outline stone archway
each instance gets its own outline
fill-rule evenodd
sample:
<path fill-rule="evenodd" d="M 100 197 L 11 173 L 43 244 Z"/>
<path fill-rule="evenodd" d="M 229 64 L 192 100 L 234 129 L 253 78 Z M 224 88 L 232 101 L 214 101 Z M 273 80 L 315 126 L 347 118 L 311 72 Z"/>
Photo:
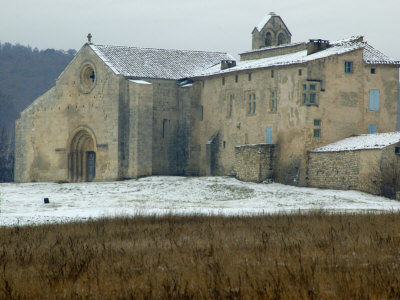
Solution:
<path fill-rule="evenodd" d="M 95 178 L 96 168 L 96 146 L 95 141 L 92 135 L 88 130 L 84 129 L 79 129 L 73 136 L 71 140 L 69 149 L 68 158 L 68 177 L 71 182 L 80 182 L 91 181 Z"/>

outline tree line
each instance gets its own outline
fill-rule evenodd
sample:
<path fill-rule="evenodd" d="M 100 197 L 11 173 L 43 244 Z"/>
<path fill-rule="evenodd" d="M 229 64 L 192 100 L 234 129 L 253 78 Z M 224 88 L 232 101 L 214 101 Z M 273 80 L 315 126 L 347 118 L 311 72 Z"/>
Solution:
<path fill-rule="evenodd" d="M 9 181 L 13 181 L 14 151 L 15 125 L 15 120 L 19 118 L 19 113 L 32 103 L 34 100 L 55 85 L 55 80 L 76 54 L 76 50 L 71 49 L 67 51 L 51 49 L 41 50 L 18 44 L 4 43 L 0 43 L 0 182 Z"/>

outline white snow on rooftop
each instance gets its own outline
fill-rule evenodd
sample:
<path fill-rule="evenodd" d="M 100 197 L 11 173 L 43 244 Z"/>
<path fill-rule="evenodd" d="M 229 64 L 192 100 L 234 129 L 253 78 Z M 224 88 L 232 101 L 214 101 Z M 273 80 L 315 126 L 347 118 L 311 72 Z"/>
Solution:
<path fill-rule="evenodd" d="M 129 80 L 129 81 L 137 84 L 146 85 L 150 85 L 152 84 L 148 82 L 143 80 Z"/>
<path fill-rule="evenodd" d="M 330 47 L 325 50 L 323 50 L 307 56 L 307 50 L 304 50 L 289 54 L 258 59 L 253 60 L 239 61 L 235 67 L 222 70 L 216 65 L 208 69 L 201 71 L 194 75 L 194 77 L 199 77 L 215 75 L 239 71 L 272 67 L 292 65 L 295 64 L 300 64 L 336 55 L 341 55 L 356 50 L 363 49 L 363 58 L 365 63 L 372 64 L 392 64 L 399 65 L 400 61 L 394 61 L 379 51 L 375 49 L 366 42 L 359 41 L 357 40 L 361 37 L 358 36 L 333 42 L 332 42 Z"/>
<path fill-rule="evenodd" d="M 219 63 L 223 60 L 235 60 L 232 56 L 226 53 L 220 52 L 193 51 L 189 50 L 160 49 L 119 46 L 99 45 L 90 44 L 91 49 L 112 69 L 115 74 L 128 77 L 147 78 L 174 79 L 174 80 L 189 77 L 194 73 Z"/>
<path fill-rule="evenodd" d="M 325 146 L 314 149 L 312 152 L 329 152 L 350 151 L 361 150 L 376 149 L 380 149 L 394 144 L 400 142 L 400 132 L 390 132 L 388 133 L 366 134 L 354 136 L 329 144 Z"/>
<path fill-rule="evenodd" d="M 277 16 L 274 12 L 270 12 L 269 14 L 264 17 L 256 27 L 259 32 L 260 32 L 263 28 L 273 16 Z"/>

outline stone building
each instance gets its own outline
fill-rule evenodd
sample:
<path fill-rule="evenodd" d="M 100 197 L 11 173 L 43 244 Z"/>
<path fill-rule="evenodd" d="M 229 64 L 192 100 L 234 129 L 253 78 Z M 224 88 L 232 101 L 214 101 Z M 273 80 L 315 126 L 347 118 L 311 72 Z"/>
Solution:
<path fill-rule="evenodd" d="M 309 186 L 335 189 L 347 189 L 358 190 L 378 195 L 382 194 L 390 197 L 394 197 L 396 191 L 400 186 L 400 132 L 394 132 L 390 133 L 383 133 L 359 135 L 347 138 L 325 146 L 314 149 L 308 152 L 307 177 L 307 182 Z"/>
<path fill-rule="evenodd" d="M 370 45 L 360 36 L 333 42 L 317 39 L 302 43 L 291 43 L 291 34 L 281 18 L 271 12 L 252 32 L 252 50 L 240 54 L 240 61 L 225 53 L 108 46 L 86 44 L 56 81 L 56 85 L 24 111 L 17 123 L 15 181 L 71 181 L 112 180 L 157 174 L 172 175 L 222 175 L 235 174 L 239 179 L 258 181 L 270 178 L 283 183 L 307 185 L 307 151 L 358 134 L 396 131 L 397 127 L 399 62 L 393 61 Z"/>

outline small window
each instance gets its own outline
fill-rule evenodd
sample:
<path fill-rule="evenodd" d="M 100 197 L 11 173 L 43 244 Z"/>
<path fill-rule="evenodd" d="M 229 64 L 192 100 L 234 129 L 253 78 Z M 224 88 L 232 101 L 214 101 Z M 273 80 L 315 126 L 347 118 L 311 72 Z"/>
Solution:
<path fill-rule="evenodd" d="M 372 111 L 378 111 L 379 109 L 379 105 L 380 91 L 378 90 L 370 89 L 369 92 L 369 110 Z"/>
<path fill-rule="evenodd" d="M 301 76 L 302 76 L 302 69 L 299 69 L 298 71 L 298 75 Z"/>
<path fill-rule="evenodd" d="M 371 74 L 376 74 L 375 68 L 371 68 L 370 71 Z"/>
<path fill-rule="evenodd" d="M 200 120 L 203 121 L 204 113 L 204 108 L 202 104 L 201 109 L 201 115 Z"/>
<path fill-rule="evenodd" d="M 251 81 L 252 79 L 252 73 L 249 73 L 248 76 L 248 81 Z"/>
<path fill-rule="evenodd" d="M 238 80 L 238 75 L 235 75 L 235 81 L 237 84 Z"/>
<path fill-rule="evenodd" d="M 274 78 L 274 70 L 271 70 L 271 78 Z"/>
<path fill-rule="evenodd" d="M 345 73 L 353 73 L 353 62 L 349 61 L 345 61 Z"/>
<path fill-rule="evenodd" d="M 256 110 L 256 94 L 254 93 L 249 93 L 248 96 L 248 114 L 255 114 Z"/>
<path fill-rule="evenodd" d="M 303 105 L 317 105 L 317 85 L 315 84 L 302 84 L 301 102 L 302 102 Z"/>
<path fill-rule="evenodd" d="M 223 147 L 225 150 L 226 146 L 226 141 L 223 141 Z"/>
<path fill-rule="evenodd" d="M 222 85 L 225 85 L 225 77 L 222 77 Z"/>
<path fill-rule="evenodd" d="M 369 125 L 368 128 L 368 132 L 369 134 L 373 134 L 377 133 L 377 125 Z"/>
<path fill-rule="evenodd" d="M 233 104 L 234 95 L 232 94 L 230 94 L 229 97 L 228 112 L 228 117 L 231 117 L 232 116 Z"/>
<path fill-rule="evenodd" d="M 395 153 L 396 155 L 400 155 L 400 147 L 395 147 Z"/>
<path fill-rule="evenodd" d="M 271 91 L 270 104 L 270 112 L 275 113 L 273 112 L 277 112 L 277 102 L 276 95 L 275 91 Z"/>
<path fill-rule="evenodd" d="M 319 119 L 314 119 L 313 124 L 314 122 L 313 137 L 316 138 L 321 138 L 321 120 Z"/>

